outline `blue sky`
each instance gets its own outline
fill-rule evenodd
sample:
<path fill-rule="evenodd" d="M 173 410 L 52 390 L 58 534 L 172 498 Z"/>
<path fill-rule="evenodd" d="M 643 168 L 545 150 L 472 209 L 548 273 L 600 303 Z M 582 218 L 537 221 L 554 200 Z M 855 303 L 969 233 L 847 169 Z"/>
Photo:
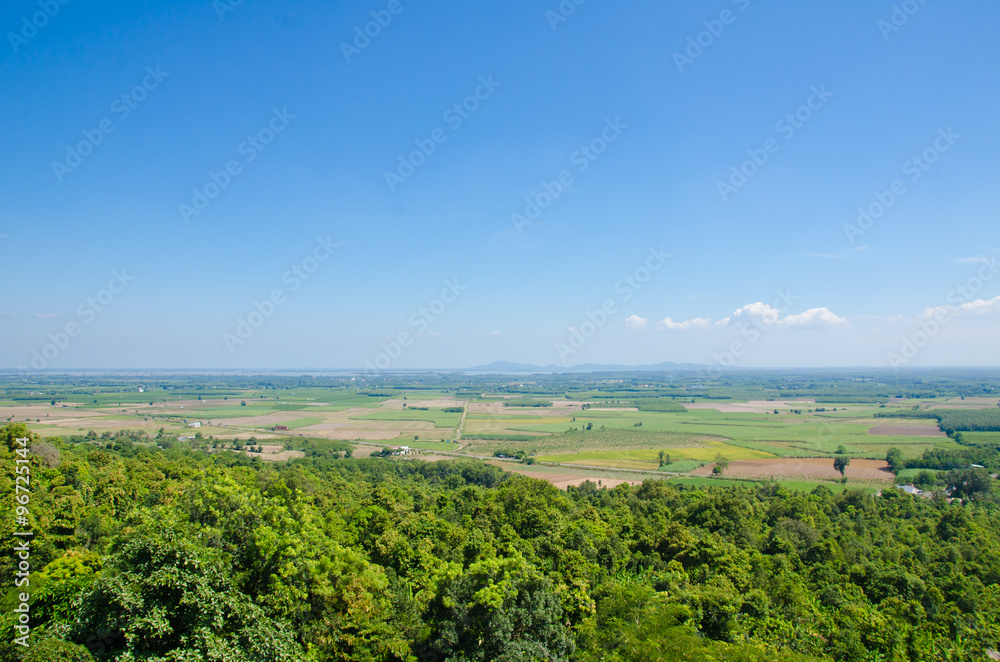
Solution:
<path fill-rule="evenodd" d="M 676 7 L 654 2 L 360 2 L 105 2 L 13 0 L 0 8 L 0 108 L 3 156 L 0 160 L 0 369 L 161 368 L 458 368 L 502 359 L 543 364 L 692 362 L 758 366 L 1000 365 L 1000 282 L 996 270 L 1000 130 L 997 126 L 1000 7 L 985 0 L 960 3 L 878 2 L 805 3 L 714 0 Z M 857 210 L 885 203 L 882 215 L 860 227 Z"/>

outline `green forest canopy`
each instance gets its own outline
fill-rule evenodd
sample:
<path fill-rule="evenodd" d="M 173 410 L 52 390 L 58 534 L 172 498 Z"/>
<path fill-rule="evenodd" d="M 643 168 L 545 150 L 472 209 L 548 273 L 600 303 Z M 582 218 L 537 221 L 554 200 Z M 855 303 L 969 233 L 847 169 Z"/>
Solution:
<path fill-rule="evenodd" d="M 162 450 L 120 440 L 73 443 L 32 436 L 31 476 L 33 645 L 26 656 L 5 637 L 0 655 L 4 660 L 229 660 L 234 661 L 443 660 L 980 660 L 1000 643 L 1000 517 L 993 488 L 965 502 L 921 499 L 892 490 L 878 497 L 854 490 L 836 496 L 822 486 L 807 494 L 768 484 L 741 487 L 679 488 L 660 481 L 601 490 L 591 482 L 567 491 L 481 463 L 337 459 L 319 449 L 302 459 L 272 466 L 234 453 L 204 454 L 178 446 Z M 22 424 L 0 430 L 0 454 L 10 467 L 16 438 L 30 434 Z M 13 518 L 3 518 L 3 576 L 14 573 Z M 2 615 L 4 631 L 12 632 L 13 591 L 8 591 Z M 14 498 L 10 471 L 0 479 L 7 504 Z"/>

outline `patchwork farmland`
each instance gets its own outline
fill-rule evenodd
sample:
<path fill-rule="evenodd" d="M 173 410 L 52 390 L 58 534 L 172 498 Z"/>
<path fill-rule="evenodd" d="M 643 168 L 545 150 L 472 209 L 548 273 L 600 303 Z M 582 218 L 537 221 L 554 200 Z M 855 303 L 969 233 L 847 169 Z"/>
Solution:
<path fill-rule="evenodd" d="M 9 421 L 25 422 L 42 436 L 89 440 L 98 444 L 126 432 L 157 447 L 175 443 L 212 452 L 233 451 L 268 462 L 299 458 L 306 448 L 326 444 L 356 458 L 380 453 L 439 461 L 462 457 L 499 463 L 512 470 L 529 471 L 562 487 L 593 478 L 609 483 L 659 477 L 668 480 L 774 480 L 810 484 L 850 482 L 877 487 L 895 480 L 886 459 L 891 448 L 905 461 L 933 452 L 962 449 L 933 419 L 914 416 L 939 410 L 938 400 L 869 402 L 817 400 L 813 398 L 703 398 L 690 402 L 667 396 L 627 399 L 600 392 L 511 394 L 483 389 L 477 393 L 448 388 L 407 388 L 365 389 L 343 385 L 321 388 L 149 388 L 130 384 L 126 389 L 85 389 L 73 394 L 0 400 L 0 416 Z M 850 459 L 843 476 L 832 466 L 837 455 Z M 961 411 L 982 411 L 988 401 L 982 397 Z"/>

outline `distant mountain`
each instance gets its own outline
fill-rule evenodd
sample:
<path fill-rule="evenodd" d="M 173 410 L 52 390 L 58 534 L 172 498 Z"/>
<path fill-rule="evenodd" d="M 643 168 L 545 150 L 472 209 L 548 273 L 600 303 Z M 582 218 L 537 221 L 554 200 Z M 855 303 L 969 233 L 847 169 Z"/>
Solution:
<path fill-rule="evenodd" d="M 504 361 L 495 361 L 490 364 L 468 368 L 466 372 L 491 373 L 579 373 L 602 372 L 669 371 L 697 370 L 708 367 L 700 364 L 663 362 L 658 364 L 630 366 L 626 365 L 589 363 L 572 366 L 560 366 L 554 365 L 542 366 Z"/>

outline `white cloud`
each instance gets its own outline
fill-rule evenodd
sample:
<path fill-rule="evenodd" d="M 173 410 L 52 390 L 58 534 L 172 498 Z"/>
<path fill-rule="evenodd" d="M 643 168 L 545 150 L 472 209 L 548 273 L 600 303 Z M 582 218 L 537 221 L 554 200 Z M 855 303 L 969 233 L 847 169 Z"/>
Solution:
<path fill-rule="evenodd" d="M 633 314 L 625 320 L 626 328 L 633 330 L 639 330 L 644 329 L 647 325 L 648 320 L 637 315 Z"/>
<path fill-rule="evenodd" d="M 993 313 L 1000 313 L 1000 296 L 990 300 L 986 300 L 980 299 L 962 304 L 957 306 L 949 305 L 927 308 L 921 316 L 924 320 L 935 317 L 956 317 L 966 315 L 983 315 Z"/>
<path fill-rule="evenodd" d="M 961 264 L 991 263 L 991 258 L 984 256 L 973 256 L 971 257 L 961 258 L 955 261 Z M 996 258 L 994 255 L 992 262 L 996 262 Z"/>
<path fill-rule="evenodd" d="M 729 325 L 749 324 L 760 327 L 767 327 L 776 324 L 779 320 L 781 312 L 767 304 L 757 302 L 742 307 L 733 312 L 729 321 Z"/>
<path fill-rule="evenodd" d="M 781 325 L 796 326 L 827 326 L 846 325 L 848 320 L 837 315 L 825 307 L 809 309 L 803 313 L 787 316 L 780 321 Z"/>
<path fill-rule="evenodd" d="M 757 302 L 738 308 L 730 317 L 715 323 L 719 325 L 739 326 L 748 325 L 763 328 L 779 325 L 793 327 L 810 327 L 848 325 L 848 321 L 844 318 L 837 315 L 825 307 L 816 308 L 782 318 L 779 310 L 767 304 Z"/>
<path fill-rule="evenodd" d="M 711 320 L 707 318 L 695 318 L 688 320 L 677 322 L 673 321 L 669 316 L 657 323 L 657 328 L 663 330 L 686 330 L 694 328 L 701 328 L 711 325 Z"/>
<path fill-rule="evenodd" d="M 495 336 L 501 335 L 500 334 L 501 332 L 499 331 L 492 331 L 491 334 Z"/>

